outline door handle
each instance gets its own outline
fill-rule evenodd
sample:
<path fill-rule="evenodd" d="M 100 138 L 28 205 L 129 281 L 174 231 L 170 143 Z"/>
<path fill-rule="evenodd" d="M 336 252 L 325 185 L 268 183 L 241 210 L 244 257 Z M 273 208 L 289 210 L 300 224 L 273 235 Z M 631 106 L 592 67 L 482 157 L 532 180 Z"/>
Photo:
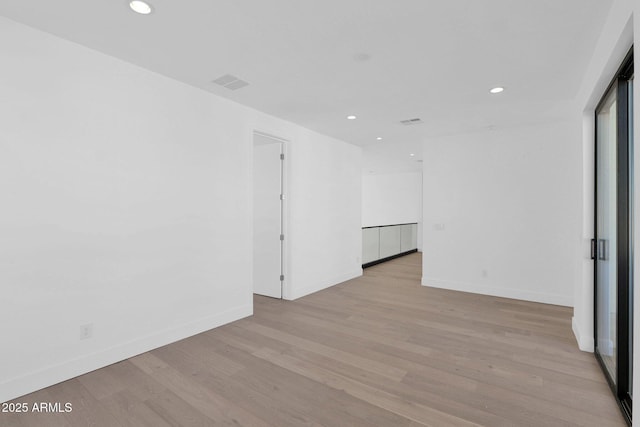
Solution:
<path fill-rule="evenodd" d="M 606 254 L 606 244 L 604 239 L 599 239 L 598 242 L 598 259 L 601 260 L 605 260 L 607 259 Z"/>
<path fill-rule="evenodd" d="M 591 253 L 590 258 L 592 260 L 596 260 L 597 244 L 595 239 L 591 239 L 590 244 L 590 249 Z"/>

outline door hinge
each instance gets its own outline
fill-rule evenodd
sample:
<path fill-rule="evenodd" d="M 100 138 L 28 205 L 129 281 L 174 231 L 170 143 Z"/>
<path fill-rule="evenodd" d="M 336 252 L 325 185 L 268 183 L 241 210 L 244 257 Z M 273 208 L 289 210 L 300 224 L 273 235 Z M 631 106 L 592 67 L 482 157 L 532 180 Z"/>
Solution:
<path fill-rule="evenodd" d="M 280 200 L 283 201 L 285 200 L 285 196 L 284 194 L 280 194 Z"/>
<path fill-rule="evenodd" d="M 280 159 L 283 160 L 285 159 L 285 156 L 282 152 L 280 155 Z"/>
<path fill-rule="evenodd" d="M 283 241 L 284 241 L 284 234 L 280 234 L 280 240 Z"/>
<path fill-rule="evenodd" d="M 284 275 L 280 275 L 280 281 L 284 281 Z"/>
<path fill-rule="evenodd" d="M 597 248 L 596 239 L 591 239 L 591 260 L 595 260 L 596 258 L 596 254 Z"/>

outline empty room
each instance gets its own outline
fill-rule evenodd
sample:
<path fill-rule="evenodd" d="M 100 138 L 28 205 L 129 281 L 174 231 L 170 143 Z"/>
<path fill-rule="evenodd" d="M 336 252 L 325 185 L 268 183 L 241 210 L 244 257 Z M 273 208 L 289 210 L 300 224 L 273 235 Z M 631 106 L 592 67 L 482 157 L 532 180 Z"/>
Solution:
<path fill-rule="evenodd" d="M 151 426 L 632 426 L 633 394 L 640 384 L 633 342 L 639 331 L 634 276 L 640 270 L 638 184 L 635 122 L 640 106 L 634 83 L 634 41 L 640 36 L 640 3 L 633 0 L 455 0 L 449 1 L 389 0 L 147 0 L 0 1 L 0 427 Z"/>

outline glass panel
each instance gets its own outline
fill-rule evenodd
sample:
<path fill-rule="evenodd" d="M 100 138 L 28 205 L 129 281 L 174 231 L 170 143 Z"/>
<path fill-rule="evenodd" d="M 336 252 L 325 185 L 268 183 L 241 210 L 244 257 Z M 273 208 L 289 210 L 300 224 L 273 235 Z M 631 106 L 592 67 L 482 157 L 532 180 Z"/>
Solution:
<path fill-rule="evenodd" d="M 412 234 L 411 249 L 417 249 L 418 226 L 417 224 L 416 224 L 411 224 L 412 230 Z"/>
<path fill-rule="evenodd" d="M 415 246 L 413 246 L 413 241 L 415 240 L 413 237 L 414 230 L 412 224 L 405 224 L 401 226 L 401 252 L 406 252 L 415 249 Z"/>
<path fill-rule="evenodd" d="M 364 264 L 380 259 L 379 250 L 379 228 L 366 228 L 362 230 L 363 243 L 363 247 L 362 262 Z"/>
<path fill-rule="evenodd" d="M 600 355 L 611 379 L 616 381 L 617 337 L 617 232 L 616 219 L 617 187 L 616 182 L 617 164 L 616 160 L 617 132 L 617 89 L 614 85 L 597 114 L 597 134 L 596 138 L 597 174 L 597 250 L 596 283 L 597 335 L 596 350 Z"/>
<path fill-rule="evenodd" d="M 400 236 L 401 226 L 390 226 L 386 227 L 380 227 L 380 257 L 383 258 L 399 254 L 401 251 Z"/>

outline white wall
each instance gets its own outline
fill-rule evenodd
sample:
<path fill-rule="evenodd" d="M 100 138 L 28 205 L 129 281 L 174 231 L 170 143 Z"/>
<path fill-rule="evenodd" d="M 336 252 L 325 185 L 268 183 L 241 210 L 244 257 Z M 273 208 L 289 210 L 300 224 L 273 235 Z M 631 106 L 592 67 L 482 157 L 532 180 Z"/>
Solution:
<path fill-rule="evenodd" d="M 303 294 L 306 289 L 327 287 L 346 274 L 359 274 L 360 238 L 360 149 L 288 123 L 69 42 L 0 18 L 0 186 L 0 287 L 3 296 L 0 312 L 0 401 L 4 401 L 147 350 L 251 314 L 252 310 L 251 253 L 252 174 L 250 164 L 254 128 L 283 130 L 291 136 L 291 227 L 297 239 L 289 244 L 296 257 L 289 267 L 300 282 L 290 283 L 293 295 Z M 93 338 L 80 340 L 80 325 L 93 324 Z M 317 261 L 325 269 L 319 274 L 314 267 Z"/>
<path fill-rule="evenodd" d="M 580 246 L 580 206 L 581 183 L 580 136 L 575 122 L 554 123 L 446 137 L 424 142 L 423 197 L 423 285 L 569 306 L 573 305 L 573 287 L 576 280 Z"/>
<path fill-rule="evenodd" d="M 361 261 L 362 245 L 360 222 L 361 218 L 361 148 L 301 129 L 294 138 L 295 144 L 290 145 L 291 169 L 288 194 L 290 209 L 289 231 L 284 234 L 290 236 L 289 256 L 292 268 L 288 273 L 290 280 L 285 279 L 285 299 L 295 299 L 349 279 L 362 275 Z"/>
<path fill-rule="evenodd" d="M 421 173 L 410 172 L 412 173 L 392 173 L 371 175 L 367 174 L 362 176 L 362 227 L 417 222 L 421 221 L 422 205 L 422 177 Z"/>

